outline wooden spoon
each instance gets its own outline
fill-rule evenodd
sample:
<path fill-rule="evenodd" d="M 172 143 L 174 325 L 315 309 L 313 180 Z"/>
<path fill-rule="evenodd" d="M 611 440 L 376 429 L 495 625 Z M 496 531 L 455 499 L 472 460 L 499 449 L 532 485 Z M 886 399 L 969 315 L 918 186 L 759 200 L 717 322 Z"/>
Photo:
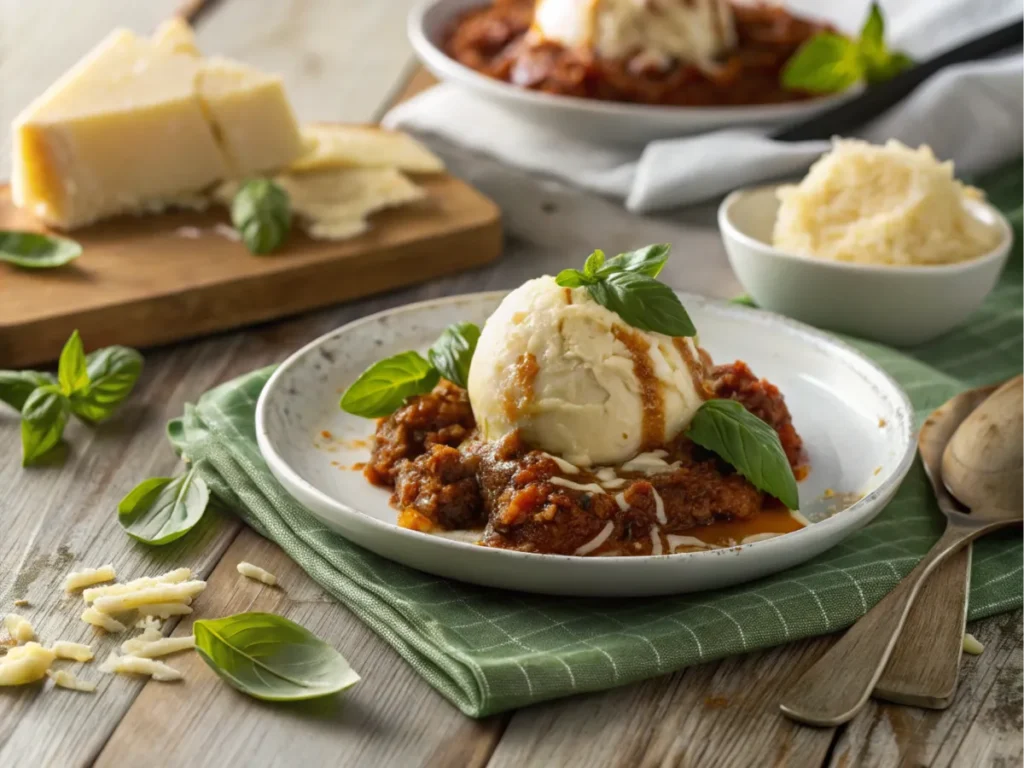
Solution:
<path fill-rule="evenodd" d="M 886 663 L 921 584 L 939 562 L 978 536 L 1024 520 L 1020 488 L 1024 470 L 1021 448 L 1024 425 L 1024 379 L 1018 377 L 1004 385 L 965 419 L 949 443 L 951 476 L 943 479 L 954 494 L 965 493 L 975 505 L 968 514 L 951 507 L 943 508 L 949 522 L 943 535 L 919 564 L 835 644 L 814 666 L 804 673 L 784 696 L 780 708 L 785 715 L 809 725 L 832 727 L 850 721 L 865 704 Z M 971 458 L 979 450 L 983 459 Z"/>

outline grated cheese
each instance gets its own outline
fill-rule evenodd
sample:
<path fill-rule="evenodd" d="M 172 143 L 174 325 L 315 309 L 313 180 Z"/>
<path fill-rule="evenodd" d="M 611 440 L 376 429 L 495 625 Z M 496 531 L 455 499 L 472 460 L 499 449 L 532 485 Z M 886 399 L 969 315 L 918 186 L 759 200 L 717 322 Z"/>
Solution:
<path fill-rule="evenodd" d="M 17 614 L 11 613 L 6 615 L 4 622 L 5 628 L 12 639 L 19 644 L 24 644 L 34 639 L 35 637 L 34 629 L 28 620 Z"/>
<path fill-rule="evenodd" d="M 275 575 L 257 566 L 247 562 L 243 561 L 237 564 L 237 571 L 247 578 L 258 581 L 270 586 L 274 586 L 278 583 Z"/>
<path fill-rule="evenodd" d="M 71 592 L 91 586 L 95 584 L 107 581 L 113 581 L 116 577 L 115 571 L 111 563 L 97 568 L 87 568 L 80 571 L 70 573 L 65 580 L 65 591 Z"/>
<path fill-rule="evenodd" d="M 135 674 L 148 675 L 154 680 L 162 682 L 181 680 L 183 676 L 179 671 L 162 662 L 156 660 L 129 655 L 119 656 L 115 653 L 111 653 L 110 657 L 100 666 L 101 671 L 110 674 Z"/>
<path fill-rule="evenodd" d="M 107 614 L 100 611 L 93 607 L 88 607 L 81 616 L 81 620 L 112 633 L 118 633 L 126 631 L 126 627 L 120 622 Z"/>
<path fill-rule="evenodd" d="M 94 656 L 91 647 L 87 644 L 65 641 L 58 641 L 53 644 L 52 649 L 57 658 L 71 660 L 81 662 L 87 662 L 92 660 Z"/>
<path fill-rule="evenodd" d="M 128 594 L 143 588 L 155 587 L 164 584 L 171 584 L 184 582 L 191 578 L 191 569 L 182 567 L 171 571 L 165 574 L 155 577 L 143 577 L 121 584 L 116 584 L 103 587 L 92 588 L 84 590 L 82 594 L 84 600 L 90 603 L 100 597 Z"/>
<path fill-rule="evenodd" d="M 602 530 L 592 540 L 577 548 L 574 554 L 578 556 L 586 555 L 600 547 L 609 537 L 613 531 L 614 525 L 612 521 L 608 521 Z"/>
<path fill-rule="evenodd" d="M 93 605 L 98 611 L 109 614 L 115 614 L 125 612 L 143 606 L 160 603 L 177 603 L 189 599 L 202 592 L 206 586 L 206 581 L 188 581 L 178 584 L 160 584 L 135 590 L 126 594 L 110 595 L 98 597 L 93 601 Z"/>
<path fill-rule="evenodd" d="M 970 633 L 965 633 L 962 644 L 963 651 L 972 655 L 980 655 L 984 650 L 984 645 L 979 641 Z"/>
<path fill-rule="evenodd" d="M 28 684 L 42 679 L 55 659 L 54 651 L 42 647 L 38 642 L 27 642 L 27 644 L 11 648 L 8 652 L 0 661 L 0 686 L 14 686 Z"/>
<path fill-rule="evenodd" d="M 30 605 L 29 600 L 22 598 L 14 600 L 14 606 L 19 607 L 26 607 Z"/>
<path fill-rule="evenodd" d="M 159 628 L 150 626 L 145 629 L 143 633 L 122 643 L 121 648 L 122 652 L 129 655 L 135 655 L 138 650 L 143 647 L 164 638 Z"/>
<path fill-rule="evenodd" d="M 96 684 L 78 679 L 74 674 L 66 670 L 47 670 L 46 675 L 50 677 L 56 686 L 71 690 L 92 693 L 96 691 Z"/>
<path fill-rule="evenodd" d="M 149 642 L 141 643 L 131 651 L 132 655 L 142 658 L 152 659 L 195 648 L 195 638 L 193 634 L 188 636 L 161 638 Z"/>
<path fill-rule="evenodd" d="M 190 598 L 186 602 L 176 603 L 162 603 L 150 604 L 139 606 L 136 609 L 141 616 L 148 618 L 153 618 L 166 619 L 172 616 L 188 615 L 192 613 L 192 609 L 190 606 Z"/>

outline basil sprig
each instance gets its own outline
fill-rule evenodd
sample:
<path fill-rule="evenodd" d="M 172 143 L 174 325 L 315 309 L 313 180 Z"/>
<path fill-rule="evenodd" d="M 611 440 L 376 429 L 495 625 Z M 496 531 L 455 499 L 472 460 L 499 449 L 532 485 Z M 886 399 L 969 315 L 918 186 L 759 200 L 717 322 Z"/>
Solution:
<path fill-rule="evenodd" d="M 666 244 L 655 244 L 630 252 L 620 254 L 607 261 L 603 252 L 597 249 L 587 258 L 583 270 L 567 269 L 557 274 L 556 283 L 564 287 L 585 287 L 594 301 L 617 314 L 628 324 L 642 330 L 678 337 L 691 337 L 696 335 L 696 329 L 677 295 L 667 286 L 655 279 L 665 264 L 671 247 Z"/>
<path fill-rule="evenodd" d="M 215 619 L 196 620 L 193 627 L 196 641 L 196 650 L 205 663 L 228 684 L 245 694 L 266 701 L 298 701 L 335 694 L 356 684 L 361 679 L 339 652 L 300 625 L 275 614 L 252 612 Z"/>
<path fill-rule="evenodd" d="M 884 19 L 879 5 L 874 2 L 857 40 L 831 32 L 820 32 L 804 42 L 787 63 L 781 74 L 781 82 L 784 87 L 818 93 L 827 93 L 843 91 L 862 81 L 873 83 L 885 81 L 913 65 L 913 61 L 903 53 L 889 50 L 884 41 Z"/>
<path fill-rule="evenodd" d="M 125 496 L 118 505 L 118 521 L 129 536 L 144 543 L 158 546 L 170 543 L 184 536 L 202 519 L 210 500 L 208 486 L 197 473 L 197 467 L 193 465 L 184 475 L 175 478 L 163 477 L 144 480 Z"/>
<path fill-rule="evenodd" d="M 737 401 L 725 399 L 713 399 L 705 402 L 697 411 L 686 433 L 691 440 L 718 455 L 760 490 L 778 499 L 790 509 L 799 509 L 799 498 L 796 480 L 777 433 L 772 427 L 746 409 Z"/>
<path fill-rule="evenodd" d="M 33 269 L 53 268 L 65 265 L 78 257 L 82 252 L 82 246 L 75 241 L 67 238 L 33 232 L 9 231 L 0 231 L 0 261 L 4 261 L 19 267 Z"/>
<path fill-rule="evenodd" d="M 340 403 L 341 410 L 367 418 L 386 417 L 402 406 L 408 397 L 431 392 L 442 376 L 463 388 L 467 386 L 470 366 L 481 331 L 474 323 L 460 323 L 449 326 L 429 350 L 427 360 L 416 351 L 406 351 L 377 362 L 367 368 L 343 394 Z"/>
<path fill-rule="evenodd" d="M 280 247 L 287 238 L 291 225 L 291 208 L 290 199 L 286 191 L 270 179 L 261 178 L 247 181 L 239 188 L 232 201 L 231 216 L 233 226 L 239 233 L 247 248 L 254 254 L 267 254 Z"/>
<path fill-rule="evenodd" d="M 133 349 L 117 346 L 105 348 L 86 355 L 77 329 L 65 344 L 60 356 L 57 376 L 36 371 L 0 371 L 0 400 L 21 412 L 22 464 L 27 467 L 60 443 L 69 415 L 73 414 L 86 422 L 95 423 L 110 417 L 132 390 L 142 370 L 142 356 Z"/>

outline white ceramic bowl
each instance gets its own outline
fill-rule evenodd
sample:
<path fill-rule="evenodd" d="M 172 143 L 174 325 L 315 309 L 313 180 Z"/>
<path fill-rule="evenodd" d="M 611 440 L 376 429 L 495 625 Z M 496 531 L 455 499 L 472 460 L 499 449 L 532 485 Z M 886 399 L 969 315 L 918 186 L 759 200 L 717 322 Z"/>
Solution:
<path fill-rule="evenodd" d="M 1003 234 L 999 245 L 986 255 L 970 261 L 944 266 L 878 266 L 818 259 L 787 253 L 769 245 L 779 204 L 775 194 L 776 185 L 740 190 L 727 197 L 719 207 L 718 222 L 730 263 L 740 283 L 759 306 L 816 326 L 898 346 L 918 345 L 952 330 L 979 308 L 994 287 L 1007 260 L 1013 237 L 1011 225 L 999 211 L 984 202 L 969 201 L 969 210 L 981 220 L 999 227 Z"/>
<path fill-rule="evenodd" d="M 280 484 L 311 513 L 307 523 L 295 531 L 301 536 L 322 536 L 325 527 L 378 554 L 423 571 L 476 584 L 541 593 L 584 596 L 639 596 L 701 591 L 754 579 L 799 564 L 830 548 L 874 518 L 891 499 L 914 459 L 912 407 L 899 386 L 871 361 L 833 337 L 777 315 L 685 294 L 679 294 L 700 333 L 701 343 L 719 361 L 746 360 L 758 375 L 767 377 L 781 388 L 808 453 L 811 474 L 799 484 L 800 507 L 813 524 L 776 538 L 720 550 L 640 557 L 582 557 L 531 553 L 487 547 L 399 527 L 388 489 L 373 486 L 352 466 L 367 461 L 374 422 L 340 411 L 339 395 L 370 363 L 407 349 L 426 350 L 448 324 L 467 320 L 482 325 L 504 295 L 500 292 L 451 297 L 389 310 L 348 324 L 306 345 L 279 367 L 261 393 L 256 410 L 256 432 L 261 453 Z M 837 511 L 837 498 L 851 505 Z"/>
<path fill-rule="evenodd" d="M 424 65 L 439 79 L 457 84 L 480 96 L 514 111 L 517 117 L 580 137 L 601 142 L 636 144 L 719 128 L 752 125 L 767 126 L 789 123 L 808 117 L 847 98 L 842 95 L 786 104 L 739 107 L 678 107 L 620 103 L 543 93 L 520 87 L 482 75 L 449 57 L 443 50 L 443 39 L 455 19 L 468 9 L 488 4 L 491 0 L 424 0 L 409 13 L 408 34 L 413 48 Z"/>

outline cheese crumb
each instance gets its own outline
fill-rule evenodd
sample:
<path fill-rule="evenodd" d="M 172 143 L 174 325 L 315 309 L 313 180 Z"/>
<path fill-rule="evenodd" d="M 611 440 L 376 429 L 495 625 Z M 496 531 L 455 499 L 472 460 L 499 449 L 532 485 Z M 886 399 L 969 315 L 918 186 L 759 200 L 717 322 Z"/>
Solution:
<path fill-rule="evenodd" d="M 135 625 L 138 628 L 145 630 L 153 630 L 159 633 L 162 629 L 162 622 L 157 618 L 151 615 L 145 616 L 137 621 Z"/>
<path fill-rule="evenodd" d="M 100 668 L 102 672 L 113 674 L 135 674 L 148 675 L 154 680 L 162 682 L 181 680 L 183 676 L 179 671 L 160 661 L 130 655 L 122 656 L 112 653 Z"/>
<path fill-rule="evenodd" d="M 96 691 L 96 684 L 91 682 L 82 681 L 69 671 L 65 670 L 47 670 L 46 673 L 53 681 L 56 686 L 71 690 L 92 693 Z"/>
<path fill-rule="evenodd" d="M 145 629 L 143 633 L 122 643 L 121 649 L 124 654 L 131 655 L 135 655 L 139 649 L 156 641 L 163 639 L 161 631 L 157 628 L 150 626 Z"/>
<path fill-rule="evenodd" d="M 189 606 L 190 598 L 188 602 L 174 603 L 162 603 L 150 604 L 139 606 L 136 609 L 141 616 L 148 618 L 153 618 L 166 619 L 172 616 L 188 615 L 192 613 L 192 608 Z"/>
<path fill-rule="evenodd" d="M 963 651 L 972 655 L 980 655 L 984 650 L 984 645 L 979 641 L 970 633 L 965 633 L 962 645 Z"/>
<path fill-rule="evenodd" d="M 275 575 L 253 564 L 243 561 L 237 564 L 237 571 L 247 578 L 259 581 L 270 586 L 274 586 L 278 583 Z"/>
<path fill-rule="evenodd" d="M 82 594 L 84 600 L 89 603 L 100 597 L 127 594 L 143 588 L 154 587 L 163 584 L 171 584 L 184 582 L 191 578 L 191 569 L 182 567 L 156 577 L 143 577 L 124 583 L 88 589 L 84 590 Z"/>
<path fill-rule="evenodd" d="M 30 605 L 30 602 L 26 599 L 22 598 L 14 600 L 14 606 L 19 607 L 26 607 Z"/>
<path fill-rule="evenodd" d="M 52 649 L 56 655 L 56 658 L 76 661 L 81 662 L 87 662 L 92 660 L 94 656 L 91 647 L 87 644 L 65 641 L 58 641 L 53 644 Z"/>
<path fill-rule="evenodd" d="M 98 611 L 108 614 L 122 613 L 143 606 L 159 603 L 177 603 L 189 599 L 202 592 L 206 586 L 206 582 L 197 580 L 184 582 L 179 584 L 161 584 L 136 590 L 125 594 L 111 595 L 98 597 L 93 601 L 93 605 Z"/>
<path fill-rule="evenodd" d="M 141 643 L 131 651 L 132 655 L 142 658 L 152 659 L 195 648 L 195 635 L 190 636 L 161 638 L 150 642 Z"/>
<path fill-rule="evenodd" d="M 107 614 L 100 611 L 93 607 L 88 607 L 80 617 L 83 621 L 112 633 L 118 633 L 126 631 L 126 627 L 120 622 Z"/>
<path fill-rule="evenodd" d="M 16 643 L 21 644 L 27 643 L 35 638 L 35 634 L 32 626 L 29 621 L 17 614 L 11 613 L 6 615 L 4 622 L 5 627 L 9 635 Z"/>
<path fill-rule="evenodd" d="M 101 582 L 112 581 L 116 579 L 116 574 L 112 565 L 108 564 L 97 568 L 88 568 L 69 574 L 65 581 L 65 590 L 68 592 L 73 592 L 93 585 Z"/>
<path fill-rule="evenodd" d="M 28 684 L 42 679 L 55 659 L 55 655 L 53 651 L 42 647 L 39 643 L 28 641 L 25 645 L 14 647 L 0 660 L 0 686 L 12 686 Z"/>

